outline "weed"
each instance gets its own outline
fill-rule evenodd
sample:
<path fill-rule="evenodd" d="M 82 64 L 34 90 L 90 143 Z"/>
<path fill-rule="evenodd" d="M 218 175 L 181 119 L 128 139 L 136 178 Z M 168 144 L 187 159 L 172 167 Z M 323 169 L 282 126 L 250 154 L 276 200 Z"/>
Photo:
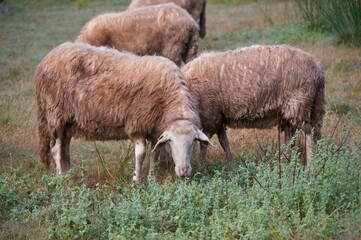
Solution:
<path fill-rule="evenodd" d="M 330 109 L 336 113 L 340 115 L 345 115 L 352 111 L 353 109 L 353 107 L 346 101 L 342 100 L 340 101 L 334 101 L 330 103 Z"/>

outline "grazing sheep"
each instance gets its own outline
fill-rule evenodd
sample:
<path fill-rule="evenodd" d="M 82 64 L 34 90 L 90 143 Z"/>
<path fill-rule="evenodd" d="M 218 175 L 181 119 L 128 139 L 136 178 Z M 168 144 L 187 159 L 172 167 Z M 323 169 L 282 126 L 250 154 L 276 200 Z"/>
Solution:
<path fill-rule="evenodd" d="M 131 139 L 135 146 L 136 170 L 134 179 L 139 182 L 142 163 L 145 156 L 145 141 L 149 140 L 153 148 L 151 158 L 151 171 L 155 160 L 159 153 L 159 147 L 169 143 L 174 161 L 176 174 L 183 177 L 191 175 L 191 166 L 192 144 L 195 139 L 208 144 L 209 140 L 199 129 L 200 123 L 196 105 L 189 91 L 188 84 L 180 70 L 175 64 L 165 58 L 152 56 L 139 57 L 129 53 L 123 53 L 116 50 L 103 47 L 95 47 L 80 43 L 64 43 L 51 51 L 38 66 L 34 78 L 36 90 L 38 108 L 39 154 L 42 162 L 48 169 L 51 162 L 55 163 L 56 170 L 61 173 L 68 170 L 70 166 L 69 146 L 72 137 L 82 138 L 86 140 L 112 140 Z"/>
<path fill-rule="evenodd" d="M 160 5 L 149 6 L 126 11 L 121 13 L 109 13 L 100 15 L 91 20 L 85 25 L 76 41 L 86 43 L 97 46 L 106 46 L 113 47 L 119 50 L 128 51 L 140 55 L 150 55 L 157 54 L 168 58 L 180 66 L 182 59 L 186 63 L 194 58 L 197 54 L 199 33 L 198 32 L 198 25 L 192 17 L 183 9 L 172 3 Z"/>
<path fill-rule="evenodd" d="M 286 45 L 264 46 L 256 45 L 249 47 L 223 52 L 205 53 L 184 66 L 182 70 L 190 85 L 190 89 L 199 102 L 200 117 L 204 132 L 209 138 L 216 133 L 229 162 L 233 161 L 225 130 L 226 126 L 233 128 L 268 128 L 278 125 L 285 133 L 285 142 L 288 143 L 294 134 L 296 129 L 302 127 L 306 135 L 306 161 L 308 166 L 310 157 L 310 136 L 312 129 L 314 133 L 314 140 L 320 139 L 325 108 L 325 74 L 319 63 L 310 55 L 298 49 Z M 204 167 L 206 154 L 206 147 L 202 145 L 200 155 L 200 161 Z"/>
<path fill-rule="evenodd" d="M 206 0 L 132 0 L 132 1 L 128 7 L 128 9 L 138 8 L 139 7 L 144 6 L 161 4 L 173 2 L 174 3 L 186 10 L 190 13 L 199 25 L 200 29 L 200 38 L 204 38 L 206 34 Z"/>

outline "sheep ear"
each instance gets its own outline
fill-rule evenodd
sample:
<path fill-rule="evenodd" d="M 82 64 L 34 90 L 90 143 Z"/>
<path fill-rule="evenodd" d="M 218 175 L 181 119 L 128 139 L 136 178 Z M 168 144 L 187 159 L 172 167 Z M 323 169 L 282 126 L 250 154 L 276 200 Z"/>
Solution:
<path fill-rule="evenodd" d="M 167 131 L 165 131 L 158 139 L 158 140 L 155 146 L 152 150 L 151 152 L 153 152 L 157 150 L 157 148 L 159 148 L 164 145 L 164 144 L 170 140 L 168 135 L 169 135 Z"/>
<path fill-rule="evenodd" d="M 209 138 L 202 132 L 198 129 L 198 131 L 195 138 L 197 140 L 201 143 L 203 143 L 209 145 L 213 147 L 215 147 L 215 145 L 214 144 L 210 142 Z"/>

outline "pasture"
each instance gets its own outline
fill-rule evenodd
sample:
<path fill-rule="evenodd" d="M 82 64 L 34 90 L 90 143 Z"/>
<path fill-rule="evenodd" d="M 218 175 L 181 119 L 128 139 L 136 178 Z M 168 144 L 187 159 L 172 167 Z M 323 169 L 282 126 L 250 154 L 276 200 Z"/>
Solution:
<path fill-rule="evenodd" d="M 323 138 L 318 144 L 316 153 L 309 169 L 305 169 L 302 164 L 303 147 L 292 151 L 287 163 L 279 164 L 279 153 L 286 150 L 276 128 L 267 130 L 246 129 L 228 130 L 231 147 L 235 155 L 235 165 L 224 167 L 225 156 L 216 137 L 211 140 L 217 147 L 208 151 L 208 174 L 198 172 L 197 157 L 193 162 L 193 177 L 186 180 L 175 179 L 173 163 L 158 163 L 156 177 L 147 179 L 140 185 L 133 183 L 134 161 L 133 145 L 127 141 L 91 142 L 72 140 L 71 153 L 72 170 L 66 176 L 56 176 L 55 171 L 46 171 L 40 163 L 37 148 L 37 110 L 33 76 L 36 66 L 49 51 L 63 42 L 75 40 L 84 24 L 93 17 L 104 12 L 126 10 L 129 0 L 92 0 L 36 1 L 14 0 L 9 2 L 9 12 L 0 16 L 0 239 L 222 239 L 359 239 L 361 235 L 361 156 L 361 48 L 341 43 L 334 36 L 322 30 L 311 30 L 299 20 L 292 1 L 208 0 L 207 5 L 207 36 L 199 41 L 199 52 L 217 50 L 224 50 L 256 44 L 289 44 L 310 53 L 320 61 L 326 72 L 327 113 L 325 117 Z M 148 160 L 143 164 L 143 176 L 147 174 Z"/>

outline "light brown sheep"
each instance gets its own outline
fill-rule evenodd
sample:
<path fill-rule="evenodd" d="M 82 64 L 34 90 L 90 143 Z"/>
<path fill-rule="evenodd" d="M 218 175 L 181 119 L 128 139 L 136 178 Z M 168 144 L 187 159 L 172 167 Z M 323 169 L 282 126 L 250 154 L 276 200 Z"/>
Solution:
<path fill-rule="evenodd" d="M 143 7 L 118 13 L 110 13 L 99 15 L 87 23 L 82 30 L 76 41 L 86 43 L 97 46 L 107 46 L 115 48 L 119 50 L 128 51 L 140 55 L 160 55 L 168 58 L 180 66 L 182 60 L 186 63 L 196 57 L 197 53 L 199 33 L 198 32 L 198 25 L 192 17 L 183 9 L 172 3 L 167 4 Z"/>
<path fill-rule="evenodd" d="M 200 38 L 204 38 L 206 34 L 206 0 L 132 0 L 129 6 L 128 5 L 128 9 L 132 9 L 144 6 L 154 5 L 168 3 L 172 2 L 176 4 L 189 12 L 193 17 L 199 25 L 200 29 Z"/>
<path fill-rule="evenodd" d="M 169 143 L 174 161 L 176 174 L 183 177 L 191 175 L 191 166 L 192 144 L 194 140 L 209 142 L 208 138 L 199 130 L 200 123 L 196 104 L 189 91 L 188 84 L 180 70 L 177 66 L 166 58 L 151 56 L 139 57 L 129 53 L 123 53 L 116 50 L 103 47 L 95 47 L 80 43 L 64 43 L 51 51 L 38 66 L 34 77 L 38 107 L 39 152 L 42 163 L 49 169 L 50 162 L 55 163 L 56 170 L 61 173 L 68 170 L 70 166 L 69 146 L 72 137 L 82 138 L 86 140 L 112 140 L 131 139 L 135 146 L 136 165 L 135 180 L 140 182 L 140 172 L 145 153 L 145 141 L 149 140 L 153 148 L 151 158 L 151 171 L 155 160 L 158 156 L 160 146 Z"/>
<path fill-rule="evenodd" d="M 325 73 L 315 58 L 299 49 L 286 45 L 264 46 L 256 45 L 249 47 L 223 52 L 205 53 L 184 66 L 182 70 L 190 84 L 191 90 L 199 102 L 200 117 L 204 132 L 209 138 L 216 133 L 229 162 L 233 161 L 225 130 L 226 126 L 233 128 L 268 128 L 278 125 L 285 133 L 285 140 L 287 144 L 294 134 L 296 129 L 302 127 L 306 135 L 306 161 L 308 166 L 311 152 L 310 147 L 311 141 L 310 134 L 313 129 L 315 141 L 320 139 L 325 108 Z M 206 146 L 201 146 L 200 159 L 201 164 L 205 164 Z"/>

